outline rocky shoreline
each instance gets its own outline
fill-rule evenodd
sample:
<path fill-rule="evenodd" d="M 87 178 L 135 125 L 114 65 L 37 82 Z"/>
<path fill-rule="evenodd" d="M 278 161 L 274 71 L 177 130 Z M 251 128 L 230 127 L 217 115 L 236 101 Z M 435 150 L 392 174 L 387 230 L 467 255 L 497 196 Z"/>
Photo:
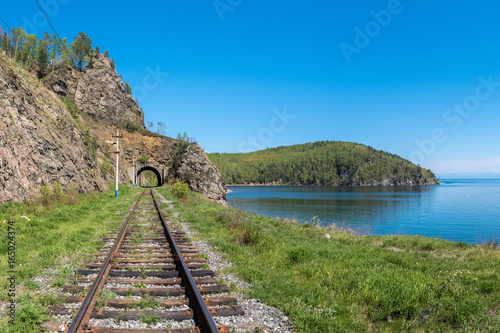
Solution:
<path fill-rule="evenodd" d="M 383 182 L 366 184 L 357 184 L 355 183 L 347 185 L 324 185 L 306 184 L 308 185 L 300 184 L 291 184 L 269 183 L 260 183 L 238 184 L 226 184 L 226 187 L 235 187 L 256 186 L 268 187 L 279 186 L 302 187 L 306 186 L 321 187 L 356 187 L 354 186 L 363 187 L 376 187 L 380 186 L 380 187 L 403 186 L 434 186 L 442 184 L 439 180 L 437 183 L 430 183 L 432 182 L 427 183 L 419 184 L 421 183 L 413 184 L 412 182 L 402 183 L 397 183 L 395 184 L 387 182 Z M 229 189 L 227 193 L 230 193 Z"/>

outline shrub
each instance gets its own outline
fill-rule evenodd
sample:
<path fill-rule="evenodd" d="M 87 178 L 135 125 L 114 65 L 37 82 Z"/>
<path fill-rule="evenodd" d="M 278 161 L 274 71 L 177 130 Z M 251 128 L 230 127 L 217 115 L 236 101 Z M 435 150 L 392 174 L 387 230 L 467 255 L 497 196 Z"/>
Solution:
<path fill-rule="evenodd" d="M 99 147 L 99 146 L 95 137 L 90 134 L 90 130 L 87 128 L 83 133 L 85 141 L 86 141 L 90 154 L 94 159 L 97 157 L 97 150 Z"/>
<path fill-rule="evenodd" d="M 53 202 L 52 197 L 52 195 L 50 187 L 47 184 L 43 183 L 40 190 L 40 200 L 42 205 L 49 208 L 51 207 Z"/>
<path fill-rule="evenodd" d="M 182 199 L 187 197 L 187 196 L 190 191 L 189 187 L 187 183 L 183 181 L 177 181 L 173 186 L 171 192 L 172 190 L 172 194 L 175 198 Z"/>
<path fill-rule="evenodd" d="M 36 207 L 40 205 L 49 209 L 54 206 L 63 205 L 65 204 L 70 205 L 74 205 L 80 202 L 80 198 L 77 191 L 74 187 L 70 187 L 65 193 L 60 182 L 56 181 L 52 186 L 44 183 L 41 187 L 39 196 L 35 198 L 33 203 Z"/>
<path fill-rule="evenodd" d="M 32 303 L 28 304 L 20 307 L 17 313 L 17 317 L 15 321 L 16 326 L 26 332 L 37 329 L 40 324 L 48 318 L 42 306 Z"/>
<path fill-rule="evenodd" d="M 259 235 L 259 230 L 253 226 L 250 222 L 247 222 L 246 226 L 244 230 L 241 235 L 241 243 L 245 245 L 256 245 L 258 241 Z"/>
<path fill-rule="evenodd" d="M 73 100 L 66 98 L 60 97 L 67 110 L 68 110 L 72 117 L 76 119 L 81 112 L 81 111 L 78 107 Z"/>
<path fill-rule="evenodd" d="M 107 158 L 104 158 L 100 168 L 101 170 L 102 175 L 106 178 L 109 174 L 112 174 L 113 169 L 110 163 Z"/>
<path fill-rule="evenodd" d="M 133 122 L 129 121 L 127 121 L 124 125 L 126 129 L 135 131 L 139 131 L 140 130 L 140 126 L 137 124 Z"/>
<path fill-rule="evenodd" d="M 146 155 L 144 155 L 139 158 L 139 162 L 143 163 L 148 161 L 150 157 Z"/>
<path fill-rule="evenodd" d="M 152 314 L 145 316 L 141 316 L 141 317 L 140 321 L 148 325 L 155 325 L 162 321 L 161 317 L 158 316 L 153 314 Z"/>
<path fill-rule="evenodd" d="M 422 251 L 423 250 L 425 250 L 430 251 L 435 249 L 435 245 L 431 242 L 427 242 L 425 243 L 421 246 Z"/>
<path fill-rule="evenodd" d="M 53 197 L 54 201 L 58 203 L 62 202 L 64 198 L 64 193 L 61 184 L 57 181 L 53 186 L 52 193 L 53 191 Z"/>

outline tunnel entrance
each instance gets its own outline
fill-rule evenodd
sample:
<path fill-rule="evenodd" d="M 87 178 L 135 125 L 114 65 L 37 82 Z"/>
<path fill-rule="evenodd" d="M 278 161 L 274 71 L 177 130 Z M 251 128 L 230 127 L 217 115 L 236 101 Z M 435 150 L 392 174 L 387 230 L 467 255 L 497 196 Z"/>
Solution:
<path fill-rule="evenodd" d="M 164 182 L 164 173 L 162 168 L 161 170 L 149 162 L 147 162 L 140 165 L 136 173 L 137 185 L 145 187 L 152 187 L 163 186 Z M 141 173 L 144 175 L 140 178 Z"/>

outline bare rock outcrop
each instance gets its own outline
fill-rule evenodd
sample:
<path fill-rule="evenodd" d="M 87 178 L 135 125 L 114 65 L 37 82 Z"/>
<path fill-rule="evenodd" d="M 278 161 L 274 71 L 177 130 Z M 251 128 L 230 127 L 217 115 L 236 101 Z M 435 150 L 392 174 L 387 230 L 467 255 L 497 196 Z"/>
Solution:
<path fill-rule="evenodd" d="M 140 127 L 144 128 L 144 116 L 142 111 L 132 96 L 128 94 L 124 93 L 124 86 L 121 79 L 116 72 L 111 63 L 111 60 L 101 54 L 96 54 L 93 59 L 90 65 L 82 72 L 68 66 L 62 65 L 52 68 L 52 73 L 44 80 L 50 89 L 60 96 L 74 100 L 75 104 L 84 112 L 92 116 L 96 121 L 103 121 L 135 127 Z"/>
<path fill-rule="evenodd" d="M 205 153 L 197 142 L 188 146 L 183 156 L 184 156 L 176 166 L 175 173 L 178 179 L 185 180 L 192 190 L 202 193 L 211 200 L 222 203 L 226 203 L 227 202 L 225 182 L 215 165 L 210 161 Z"/>
<path fill-rule="evenodd" d="M 37 194 L 40 186 L 44 183 L 53 183 L 57 181 L 67 188 L 71 186 L 80 192 L 107 189 L 107 185 L 97 167 L 97 155 L 92 156 L 83 132 L 79 127 L 60 101 L 55 95 L 44 88 L 34 76 L 21 77 L 12 67 L 8 59 L 0 54 L 0 202 L 11 200 L 16 201 L 21 201 Z"/>

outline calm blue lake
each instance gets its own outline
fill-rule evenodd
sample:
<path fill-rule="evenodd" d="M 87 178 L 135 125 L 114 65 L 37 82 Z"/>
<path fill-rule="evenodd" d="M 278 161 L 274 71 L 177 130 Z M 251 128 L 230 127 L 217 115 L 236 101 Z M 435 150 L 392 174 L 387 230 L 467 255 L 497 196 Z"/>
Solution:
<path fill-rule="evenodd" d="M 372 235 L 389 234 L 415 234 L 471 243 L 476 243 L 500 238 L 500 180 L 451 180 L 442 180 L 442 185 L 426 187 L 348 187 L 278 186 L 274 187 L 264 186 L 227 187 L 234 192 L 228 193 L 228 201 L 231 206 L 255 213 L 275 217 L 293 218 L 301 222 L 310 221 L 317 215 L 320 224 L 327 225 L 332 223 L 368 230 Z"/>

